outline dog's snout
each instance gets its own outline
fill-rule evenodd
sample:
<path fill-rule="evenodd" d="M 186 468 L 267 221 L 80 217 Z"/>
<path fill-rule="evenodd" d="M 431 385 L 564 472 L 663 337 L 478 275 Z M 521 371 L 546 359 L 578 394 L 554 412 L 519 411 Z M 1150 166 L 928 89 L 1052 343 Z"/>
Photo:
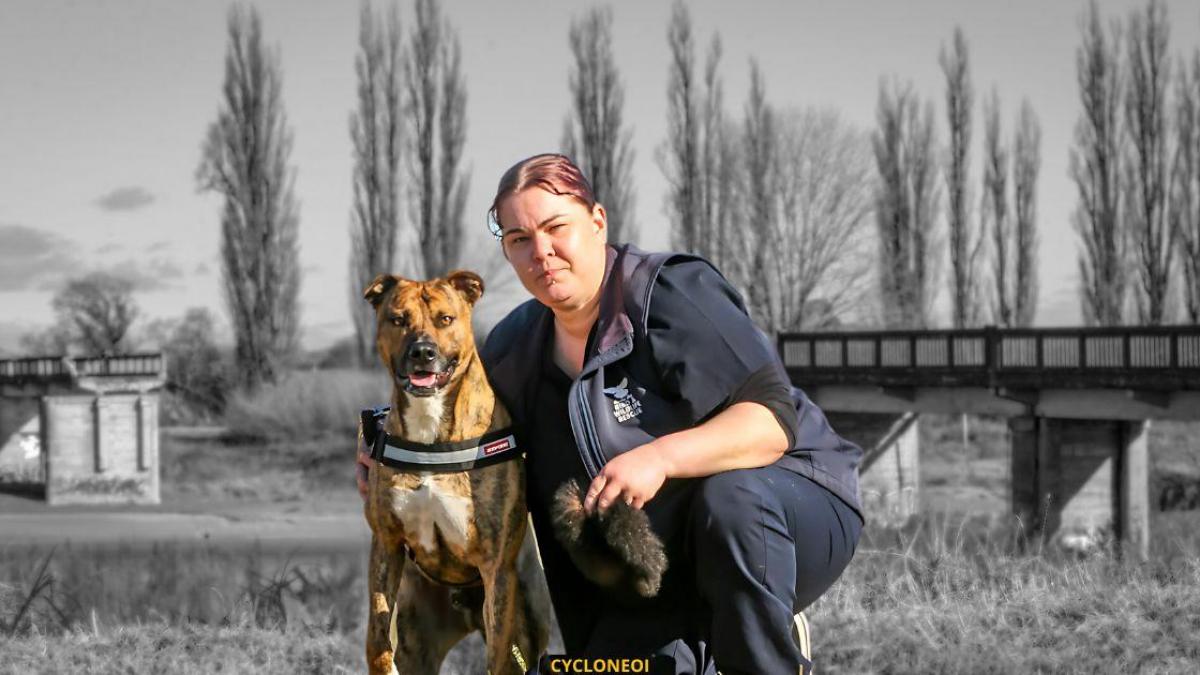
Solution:
<path fill-rule="evenodd" d="M 409 348 L 408 353 L 408 358 L 413 362 L 421 364 L 427 364 L 437 359 L 438 351 L 437 347 L 433 342 L 421 340 L 413 343 Z"/>

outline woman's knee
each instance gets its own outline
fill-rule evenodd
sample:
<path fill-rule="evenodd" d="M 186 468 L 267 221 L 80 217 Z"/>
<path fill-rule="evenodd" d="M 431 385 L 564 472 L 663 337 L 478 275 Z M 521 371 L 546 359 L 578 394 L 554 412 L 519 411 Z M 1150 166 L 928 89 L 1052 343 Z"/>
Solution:
<path fill-rule="evenodd" d="M 760 521 L 759 515 L 763 505 L 762 487 L 753 470 L 741 469 L 711 475 L 701 481 L 692 507 L 693 526 L 699 532 L 714 534 L 732 534 L 743 532 L 752 524 Z"/>

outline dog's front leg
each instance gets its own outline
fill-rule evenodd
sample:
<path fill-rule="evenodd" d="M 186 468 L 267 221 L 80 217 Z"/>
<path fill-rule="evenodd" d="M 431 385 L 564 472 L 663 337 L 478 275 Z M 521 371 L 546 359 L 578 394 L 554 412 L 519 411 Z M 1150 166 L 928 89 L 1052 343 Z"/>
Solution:
<path fill-rule="evenodd" d="M 394 647 L 391 635 L 391 627 L 399 583 L 406 558 L 400 551 L 390 549 L 377 535 L 373 535 L 369 559 L 368 582 L 369 613 L 367 626 L 366 655 L 369 674 L 374 675 L 387 675 L 394 672 Z"/>
<path fill-rule="evenodd" d="M 523 675 L 538 657 L 533 618 L 528 615 L 529 610 L 520 583 L 515 559 L 501 561 L 490 569 L 483 571 L 486 592 L 483 611 L 485 634 L 490 675 Z"/>

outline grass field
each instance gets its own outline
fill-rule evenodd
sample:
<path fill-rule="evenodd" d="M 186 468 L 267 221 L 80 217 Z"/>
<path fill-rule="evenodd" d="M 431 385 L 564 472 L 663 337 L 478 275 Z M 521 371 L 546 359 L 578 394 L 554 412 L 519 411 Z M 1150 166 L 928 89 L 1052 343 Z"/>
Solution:
<path fill-rule="evenodd" d="M 846 576 L 809 611 L 818 666 L 821 673 L 1153 672 L 1193 673 L 1200 657 L 1200 511 L 1154 513 L 1151 563 L 1136 566 L 1106 553 L 1083 559 L 1026 540 L 1013 530 L 1005 511 L 1008 489 L 1006 430 L 1002 420 L 974 419 L 965 460 L 958 418 L 929 416 L 922 429 L 922 516 L 902 530 L 867 529 Z M 0 673 L 81 672 L 146 673 L 277 672 L 314 673 L 361 672 L 366 552 L 238 551 L 184 544 L 16 549 L 0 544 Z M 309 407 L 354 408 L 376 395 L 349 384 L 334 390 L 335 404 L 275 391 L 276 403 L 246 402 L 246 409 L 291 422 L 260 438 L 224 443 L 166 438 L 162 447 L 164 508 L 200 509 L 231 504 L 286 503 L 306 513 L 359 508 L 349 475 L 353 428 L 318 416 Z M 1155 469 L 1188 472 L 1198 467 L 1196 426 L 1157 424 L 1151 429 Z M 442 671 L 447 675 L 483 672 L 476 637 Z"/>

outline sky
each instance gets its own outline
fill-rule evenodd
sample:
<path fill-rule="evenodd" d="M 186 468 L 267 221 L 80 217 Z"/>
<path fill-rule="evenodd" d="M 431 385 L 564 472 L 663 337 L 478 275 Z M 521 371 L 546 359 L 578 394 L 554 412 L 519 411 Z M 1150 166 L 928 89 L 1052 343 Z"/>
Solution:
<path fill-rule="evenodd" d="M 52 322 L 51 297 L 67 278 L 98 269 L 117 271 L 133 279 L 144 319 L 180 317 L 188 307 L 208 306 L 219 319 L 218 332 L 228 332 L 220 283 L 219 234 L 220 196 L 196 191 L 195 171 L 205 130 L 218 113 L 228 2 L 148 0 L 5 0 L 0 5 L 0 350 L 13 351 L 19 335 Z M 719 29 L 724 48 L 723 73 L 729 114 L 740 116 L 751 58 L 759 60 L 773 106 L 833 108 L 863 130 L 873 129 L 880 78 L 910 80 L 920 94 L 936 103 L 940 135 L 944 139 L 943 79 L 936 57 L 958 24 L 968 37 L 976 100 L 972 179 L 978 196 L 982 97 L 994 87 L 1002 99 L 1005 130 L 1010 130 L 1021 100 L 1028 97 L 1042 124 L 1042 163 L 1039 184 L 1040 292 L 1036 323 L 1043 326 L 1078 325 L 1077 237 L 1068 223 L 1077 195 L 1068 175 L 1068 148 L 1079 110 L 1074 64 L 1083 1 L 846 0 L 842 2 L 693 0 L 689 4 L 699 45 Z M 280 49 L 285 110 L 294 133 L 295 193 L 299 204 L 302 344 L 319 349 L 352 332 L 349 320 L 348 256 L 352 158 L 348 127 L 354 96 L 359 5 L 354 2 L 258 1 L 267 42 Z M 569 23 L 591 5 L 543 0 L 443 1 L 445 13 L 460 35 L 468 96 L 465 162 L 472 175 L 466 215 L 474 261 L 501 255 L 486 231 L 484 215 L 502 171 L 524 156 L 556 149 L 568 106 Z M 625 118 L 633 133 L 636 215 L 642 248 L 666 248 L 665 180 L 653 157 L 666 132 L 667 29 L 670 2 L 613 2 L 615 56 L 626 90 Z M 1173 52 L 1191 51 L 1200 41 L 1200 5 L 1183 0 L 1167 2 Z M 505 267 L 488 285 L 508 289 L 485 297 L 479 310 L 493 321 L 525 295 Z M 1112 0 L 1099 3 L 1105 16 L 1122 17 L 1142 3 Z M 948 293 L 941 293 L 939 325 L 948 324 Z M 405 31 L 412 19 L 412 2 L 400 2 Z"/>

